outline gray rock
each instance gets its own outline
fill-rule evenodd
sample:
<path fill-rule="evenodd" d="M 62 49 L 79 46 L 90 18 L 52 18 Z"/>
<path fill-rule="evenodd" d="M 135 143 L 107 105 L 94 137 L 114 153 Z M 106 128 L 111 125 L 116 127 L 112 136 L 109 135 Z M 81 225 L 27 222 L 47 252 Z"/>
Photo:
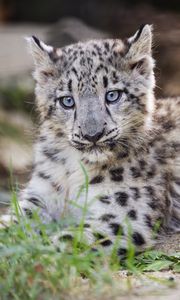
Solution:
<path fill-rule="evenodd" d="M 33 62 L 31 57 L 28 53 L 27 48 L 27 44 L 24 38 L 27 36 L 36 35 L 42 39 L 46 39 L 47 25 L 43 26 L 28 24 L 18 25 L 12 24 L 14 25 L 5 25 L 0 27 L 0 39 L 1 43 L 0 52 L 0 85 L 5 81 L 9 81 L 11 77 L 14 77 L 22 75 L 22 79 L 25 73 L 30 74 L 29 70 L 32 69 Z"/>
<path fill-rule="evenodd" d="M 11 194 L 8 192 L 4 191 L 0 191 L 0 208 L 6 206 L 10 204 L 11 198 Z"/>
<path fill-rule="evenodd" d="M 48 36 L 47 40 L 48 44 L 52 45 L 56 47 L 62 47 L 80 41 L 84 41 L 90 39 L 95 39 L 111 37 L 109 36 L 111 35 L 105 32 L 101 31 L 89 26 L 82 21 L 78 19 L 74 18 L 63 18 L 58 22 L 54 25 L 51 28 L 48 33 Z"/>

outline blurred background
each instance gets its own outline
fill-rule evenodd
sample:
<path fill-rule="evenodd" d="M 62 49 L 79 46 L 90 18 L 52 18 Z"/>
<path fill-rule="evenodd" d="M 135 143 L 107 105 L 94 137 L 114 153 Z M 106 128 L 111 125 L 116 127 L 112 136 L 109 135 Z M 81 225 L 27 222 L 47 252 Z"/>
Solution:
<path fill-rule="evenodd" d="M 84 40 L 89 38 L 110 37 L 126 37 L 132 35 L 138 28 L 141 24 L 148 23 L 154 25 L 154 43 L 153 52 L 157 63 L 155 71 L 157 80 L 157 84 L 156 93 L 157 97 L 180 95 L 180 0 L 173 0 L 169 1 L 161 0 L 78 0 L 75 1 L 71 0 L 0 0 L 0 201 L 6 201 L 9 196 L 8 192 L 11 188 L 12 181 L 21 186 L 27 179 L 31 170 L 32 160 L 32 143 L 35 134 L 34 127 L 35 122 L 34 99 L 34 95 L 33 91 L 34 85 L 31 75 L 32 69 L 32 60 L 26 49 L 25 36 L 35 35 L 46 42 L 55 46 L 60 47 L 80 40 Z"/>

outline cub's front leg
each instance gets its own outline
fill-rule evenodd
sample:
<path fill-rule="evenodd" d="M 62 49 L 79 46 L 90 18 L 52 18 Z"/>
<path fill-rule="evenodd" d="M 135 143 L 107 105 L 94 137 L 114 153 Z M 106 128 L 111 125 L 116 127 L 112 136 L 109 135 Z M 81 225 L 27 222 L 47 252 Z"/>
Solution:
<path fill-rule="evenodd" d="M 62 185 L 58 184 L 60 183 L 51 182 L 49 176 L 42 172 L 33 174 L 32 178 L 27 186 L 17 197 L 18 201 L 15 209 L 12 204 L 12 208 L 8 210 L 7 214 L 0 216 L 0 228 L 8 227 L 14 222 L 18 223 L 18 218 L 22 216 L 29 218 L 33 217 L 33 212 L 37 212 L 38 215 L 43 223 L 48 223 L 52 221 L 58 221 L 62 213 L 67 209 L 67 205 L 65 200 L 65 196 L 66 192 Z M 17 215 L 17 211 L 18 209 L 18 217 Z"/>

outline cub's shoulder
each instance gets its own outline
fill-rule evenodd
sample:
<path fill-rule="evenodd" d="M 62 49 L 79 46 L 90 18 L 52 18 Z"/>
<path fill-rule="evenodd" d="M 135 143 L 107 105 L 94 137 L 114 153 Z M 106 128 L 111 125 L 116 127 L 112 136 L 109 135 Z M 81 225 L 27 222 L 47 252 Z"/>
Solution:
<path fill-rule="evenodd" d="M 162 128 L 163 132 L 165 133 L 178 130 L 180 127 L 180 97 L 172 97 L 168 98 L 164 98 L 156 100 L 155 105 L 156 106 L 154 118 L 155 121 L 155 125 Z"/>

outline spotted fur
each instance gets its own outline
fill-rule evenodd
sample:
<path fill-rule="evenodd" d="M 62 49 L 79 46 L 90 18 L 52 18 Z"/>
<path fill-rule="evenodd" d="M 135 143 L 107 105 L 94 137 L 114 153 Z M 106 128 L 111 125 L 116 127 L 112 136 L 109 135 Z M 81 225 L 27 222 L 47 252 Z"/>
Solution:
<path fill-rule="evenodd" d="M 86 200 L 85 191 L 76 199 L 78 192 L 84 181 L 84 174 L 81 167 L 83 163 L 89 177 L 88 200 L 88 208 L 84 227 L 85 237 L 89 243 L 97 242 L 107 249 L 111 248 L 119 235 L 118 255 L 125 255 L 129 236 L 129 226 L 131 230 L 131 239 L 137 249 L 143 249 L 154 244 L 154 229 L 157 223 L 160 225 L 159 234 L 168 229 L 179 231 L 180 225 L 180 197 L 179 152 L 180 148 L 179 133 L 179 112 L 180 98 L 172 98 L 155 100 L 153 91 L 155 83 L 153 70 L 154 62 L 151 52 L 151 43 L 152 37 L 151 26 L 145 25 L 132 37 L 124 41 L 118 39 L 92 40 L 57 49 L 46 45 L 34 37 L 29 39 L 30 48 L 35 62 L 36 96 L 36 103 L 40 118 L 39 133 L 35 147 L 34 169 L 32 177 L 25 190 L 21 194 L 20 205 L 25 214 L 31 217 L 31 211 L 38 209 L 40 216 L 47 221 L 60 220 L 62 215 L 66 214 L 78 224 L 82 217 L 82 209 L 75 206 L 68 200 L 76 200 L 79 206 L 83 206 Z M 106 104 L 105 95 L 109 90 L 121 90 L 121 100 L 112 104 Z M 64 109 L 60 103 L 60 99 L 65 96 L 73 96 L 75 100 L 75 105 L 73 109 Z M 73 236 L 70 231 L 65 231 L 54 237 L 54 242 L 59 243 L 59 239 Z"/>

